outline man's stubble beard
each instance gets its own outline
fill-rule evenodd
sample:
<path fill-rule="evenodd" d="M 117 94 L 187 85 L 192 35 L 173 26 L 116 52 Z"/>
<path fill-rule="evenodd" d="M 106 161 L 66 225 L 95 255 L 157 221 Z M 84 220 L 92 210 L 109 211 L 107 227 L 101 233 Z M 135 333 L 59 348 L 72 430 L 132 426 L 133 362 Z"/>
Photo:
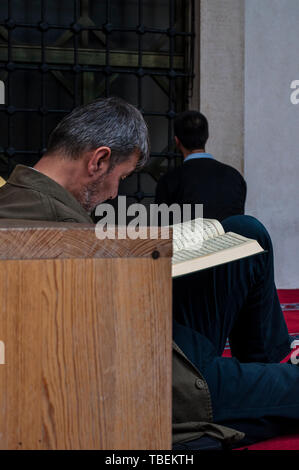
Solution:
<path fill-rule="evenodd" d="M 91 214 L 92 212 L 96 207 L 96 206 L 102 202 L 102 200 L 98 200 L 98 197 L 96 200 L 96 194 L 98 194 L 99 190 L 99 186 L 100 186 L 103 179 L 101 176 L 100 180 L 89 184 L 82 188 L 82 189 L 78 197 L 78 199 L 83 208 L 85 209 L 88 214 Z"/>
<path fill-rule="evenodd" d="M 99 193 L 101 187 L 107 175 L 113 170 L 115 166 L 114 164 L 110 164 L 109 168 L 104 174 L 100 176 L 98 180 L 92 183 L 87 184 L 81 191 L 77 198 L 81 204 L 88 214 L 91 214 L 92 212 L 98 205 L 106 200 L 105 197 L 99 200 L 99 196 L 94 196 Z"/>

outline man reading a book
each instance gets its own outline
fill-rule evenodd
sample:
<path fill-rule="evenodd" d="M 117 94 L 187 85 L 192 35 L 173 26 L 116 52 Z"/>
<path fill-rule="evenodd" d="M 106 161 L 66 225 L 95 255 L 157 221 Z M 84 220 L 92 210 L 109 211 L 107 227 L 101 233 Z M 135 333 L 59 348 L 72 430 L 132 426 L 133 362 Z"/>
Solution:
<path fill-rule="evenodd" d="M 273 252 L 269 234 L 260 222 L 250 216 L 233 216 L 223 221 L 223 229 L 257 240 L 266 252 L 257 256 L 246 258 L 173 279 L 174 344 L 173 349 L 173 442 L 187 441 L 205 435 L 211 435 L 231 443 L 243 437 L 242 431 L 249 420 L 256 423 L 270 436 L 280 433 L 283 427 L 299 420 L 299 369 L 296 365 L 279 363 L 290 351 L 290 340 L 276 292 L 274 281 Z M 143 117 L 136 108 L 116 97 L 97 101 L 76 109 L 62 120 L 51 134 L 47 151 L 33 169 L 19 164 L 0 191 L 0 217 L 4 218 L 93 223 L 90 214 L 94 206 L 116 195 L 120 179 L 124 178 L 137 167 L 146 164 L 148 156 L 148 133 Z M 228 337 L 229 337 L 233 358 L 221 357 Z"/>

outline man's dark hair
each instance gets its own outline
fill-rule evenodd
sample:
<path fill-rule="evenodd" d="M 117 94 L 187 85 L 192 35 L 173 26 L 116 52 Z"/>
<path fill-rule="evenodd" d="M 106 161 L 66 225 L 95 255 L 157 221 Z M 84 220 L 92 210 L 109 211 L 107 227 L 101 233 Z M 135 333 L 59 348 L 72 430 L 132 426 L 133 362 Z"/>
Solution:
<path fill-rule="evenodd" d="M 191 111 L 186 111 L 180 114 L 175 118 L 174 125 L 174 132 L 175 136 L 179 139 L 182 144 L 187 150 L 204 149 L 209 136 L 208 122 L 205 116 L 199 112 L 189 110 Z"/>
<path fill-rule="evenodd" d="M 90 151 L 102 146 L 108 146 L 111 150 L 111 165 L 114 166 L 124 161 L 133 153 L 137 151 L 140 155 L 136 168 L 141 168 L 147 163 L 149 155 L 149 139 L 147 126 L 142 115 L 134 106 L 119 98 L 115 97 L 97 100 L 89 104 L 82 106 L 76 108 L 61 121 L 52 132 L 49 139 L 46 155 L 60 152 L 62 156 L 66 158 L 77 159 L 81 157 L 83 152 Z"/>

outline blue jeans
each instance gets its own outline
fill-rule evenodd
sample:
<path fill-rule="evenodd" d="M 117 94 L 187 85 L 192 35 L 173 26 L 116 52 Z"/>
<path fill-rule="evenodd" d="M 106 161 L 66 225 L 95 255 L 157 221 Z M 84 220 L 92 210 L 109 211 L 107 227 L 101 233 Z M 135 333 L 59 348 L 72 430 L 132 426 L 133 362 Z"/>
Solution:
<path fill-rule="evenodd" d="M 221 223 L 226 231 L 232 231 L 257 240 L 268 252 L 174 279 L 173 284 L 173 334 L 175 342 L 198 368 L 207 382 L 211 394 L 214 422 L 222 424 L 250 419 L 257 420 L 282 418 L 289 420 L 299 419 L 299 367 L 291 364 L 278 364 L 290 351 L 290 340 L 276 290 L 274 279 L 273 251 L 270 237 L 264 226 L 255 218 L 248 216 L 232 216 Z M 229 339 L 233 358 L 221 358 L 227 338 Z"/>

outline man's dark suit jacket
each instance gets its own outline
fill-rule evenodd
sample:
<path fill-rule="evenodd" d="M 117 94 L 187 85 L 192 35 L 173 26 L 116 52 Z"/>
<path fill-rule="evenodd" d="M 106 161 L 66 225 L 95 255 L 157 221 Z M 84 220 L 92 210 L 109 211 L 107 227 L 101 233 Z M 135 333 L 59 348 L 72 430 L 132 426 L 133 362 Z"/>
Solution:
<path fill-rule="evenodd" d="M 182 204 L 203 204 L 203 217 L 206 218 L 216 219 L 220 221 L 230 216 L 235 215 L 244 214 L 244 210 L 246 195 L 246 182 L 240 173 L 235 169 L 214 159 L 208 158 L 201 158 L 186 160 L 182 166 L 174 169 L 162 176 L 157 185 L 155 202 L 158 204 L 165 203 L 168 205 L 175 203 Z"/>

